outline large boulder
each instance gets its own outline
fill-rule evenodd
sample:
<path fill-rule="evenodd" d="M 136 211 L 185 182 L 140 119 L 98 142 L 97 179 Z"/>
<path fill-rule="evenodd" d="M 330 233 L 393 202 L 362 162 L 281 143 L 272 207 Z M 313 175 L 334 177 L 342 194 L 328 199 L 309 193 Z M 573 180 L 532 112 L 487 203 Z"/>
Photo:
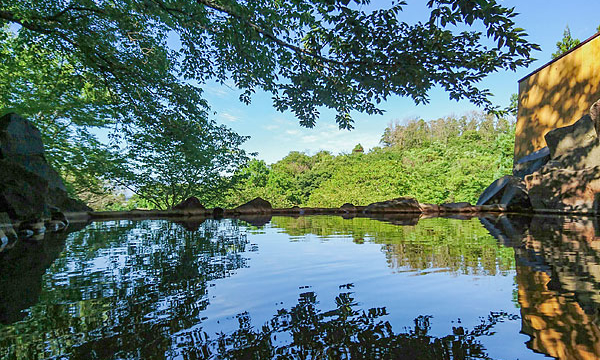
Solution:
<path fill-rule="evenodd" d="M 518 177 L 507 175 L 495 181 L 482 193 L 477 202 L 477 206 L 494 205 L 501 205 L 509 211 L 528 211 L 532 208 L 525 182 Z"/>
<path fill-rule="evenodd" d="M 246 203 L 235 208 L 234 210 L 239 213 L 244 214 L 264 214 L 272 212 L 272 208 L 271 204 L 267 201 L 259 197 L 258 197 Z"/>
<path fill-rule="evenodd" d="M 540 169 L 550 161 L 550 151 L 547 146 L 526 156 L 516 161 L 513 168 L 513 175 L 522 179 L 527 175 L 531 174 Z"/>
<path fill-rule="evenodd" d="M 0 159 L 0 212 L 5 212 L 13 219 L 24 219 L 39 218 L 47 211 L 48 207 L 46 200 L 48 196 L 48 183 L 42 178 L 5 159 Z"/>
<path fill-rule="evenodd" d="M 581 170 L 592 167 L 600 166 L 600 142 L 598 138 L 593 141 L 589 141 L 582 145 L 571 149 L 567 151 L 563 151 L 538 170 L 543 173 L 554 169 Z"/>
<path fill-rule="evenodd" d="M 532 174 L 525 177 L 525 181 L 533 209 L 537 211 L 552 212 L 567 212 L 590 213 L 598 212 L 598 200 L 600 197 L 600 166 L 576 170 L 562 169 L 558 168 Z"/>
<path fill-rule="evenodd" d="M 373 203 L 369 205 L 365 208 L 365 213 L 421 213 L 422 211 L 419 205 L 418 201 L 412 198 L 404 197 L 400 197 L 395 199 L 379 202 Z"/>
<path fill-rule="evenodd" d="M 460 202 L 456 203 L 445 203 L 440 205 L 440 210 L 443 214 L 445 212 L 456 213 L 475 213 L 480 211 L 481 210 L 477 207 L 472 205 L 468 202 Z"/>
<path fill-rule="evenodd" d="M 555 159 L 557 157 L 570 152 L 575 148 L 584 147 L 594 142 L 598 142 L 598 138 L 594 122 L 589 115 L 584 115 L 583 117 L 571 125 L 554 129 L 549 132 L 544 136 L 549 149 L 551 159 Z"/>
<path fill-rule="evenodd" d="M 173 207 L 174 210 L 205 210 L 205 208 L 197 197 L 192 196 L 181 202 Z"/>
<path fill-rule="evenodd" d="M 64 184 L 60 176 L 47 162 L 44 156 L 44 149 L 40 133 L 30 122 L 15 114 L 11 113 L 0 117 L 0 212 L 5 212 L 14 220 L 20 220 L 37 219 L 50 216 L 50 208 L 58 208 L 64 212 L 83 211 L 92 210 L 79 201 L 69 198 Z"/>

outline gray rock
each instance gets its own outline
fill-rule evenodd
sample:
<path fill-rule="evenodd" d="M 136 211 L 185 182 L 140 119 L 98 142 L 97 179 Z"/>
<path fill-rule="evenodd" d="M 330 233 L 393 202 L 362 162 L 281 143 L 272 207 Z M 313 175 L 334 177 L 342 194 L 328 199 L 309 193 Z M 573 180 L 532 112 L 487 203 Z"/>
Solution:
<path fill-rule="evenodd" d="M 484 191 L 480 196 L 476 204 L 477 205 L 481 205 L 498 204 L 506 185 L 510 182 L 511 176 L 507 175 L 503 177 L 496 180 L 484 190 Z"/>
<path fill-rule="evenodd" d="M 48 184 L 44 179 L 24 169 L 20 166 L 4 159 L 0 159 L 0 211 L 8 214 L 11 219 L 23 219 L 40 218 L 46 209 L 48 193 Z"/>
<path fill-rule="evenodd" d="M 597 140 L 598 138 L 594 122 L 589 115 L 585 115 L 576 122 L 574 124 L 552 130 L 545 135 L 545 139 L 549 149 L 551 159 L 555 159 L 557 157 L 569 152 L 578 147 L 584 147 Z"/>
<path fill-rule="evenodd" d="M 544 173 L 556 169 L 563 169 L 576 171 L 597 166 L 600 166 L 600 142 L 598 138 L 594 140 L 586 143 L 581 146 L 577 146 L 562 153 L 551 160 L 538 171 Z"/>
<path fill-rule="evenodd" d="M 41 221 L 32 221 L 30 222 L 24 222 L 20 224 L 19 229 L 22 230 L 30 230 L 34 232 L 34 234 L 42 234 L 46 232 L 46 230 L 45 223 Z"/>
<path fill-rule="evenodd" d="M 43 156 L 44 150 L 40 132 L 33 124 L 14 113 L 10 113 L 0 117 L 0 152 L 5 159 L 13 159 L 26 156 Z"/>
<path fill-rule="evenodd" d="M 191 196 L 193 197 L 190 197 L 178 204 L 173 207 L 174 210 L 205 210 L 205 208 L 197 197 Z"/>
<path fill-rule="evenodd" d="M 63 222 L 59 220 L 51 220 L 47 222 L 46 221 L 45 226 L 47 231 L 52 232 L 57 232 L 65 229 L 67 225 Z"/>
<path fill-rule="evenodd" d="M 550 159 L 550 152 L 548 147 L 545 147 L 524 157 L 515 162 L 513 169 L 513 175 L 522 179 L 527 175 L 531 174 L 546 165 Z"/>
<path fill-rule="evenodd" d="M 523 180 L 519 179 L 516 181 L 511 181 L 505 188 L 503 192 L 502 198 L 500 199 L 499 204 L 505 207 L 509 211 L 513 211 L 526 212 L 530 211 L 532 207 L 527 188 Z"/>
<path fill-rule="evenodd" d="M 346 213 L 356 212 L 357 210 L 357 209 L 353 204 L 349 203 L 345 203 L 339 208 L 341 212 Z"/>
<path fill-rule="evenodd" d="M 46 161 L 41 136 L 38 130 L 28 121 L 13 113 L 0 117 L 0 212 L 6 212 L 13 220 L 30 219 L 37 219 L 48 216 L 50 206 L 55 206 L 64 211 L 91 211 L 91 209 L 79 201 L 69 198 L 64 184 L 60 176 Z"/>
<path fill-rule="evenodd" d="M 65 224 L 65 226 L 68 226 L 69 225 L 69 221 L 66 216 L 63 212 L 56 208 L 52 208 L 50 209 L 51 213 L 51 218 L 49 219 L 59 221 Z"/>
<path fill-rule="evenodd" d="M 418 201 L 412 198 L 400 197 L 395 199 L 379 202 L 373 203 L 369 205 L 364 209 L 365 213 L 421 213 L 422 211 L 419 205 Z"/>
<path fill-rule="evenodd" d="M 269 213 L 273 210 L 271 204 L 267 201 L 259 197 L 258 197 L 246 203 L 235 208 L 234 210 L 239 213 Z"/>
<path fill-rule="evenodd" d="M 477 203 L 478 206 L 484 206 L 497 204 L 502 206 L 508 211 L 528 211 L 532 208 L 525 182 L 521 179 L 514 176 L 507 175 L 493 182 L 481 195 Z"/>
<path fill-rule="evenodd" d="M 34 231 L 27 229 L 23 229 L 18 231 L 18 237 L 22 239 L 26 239 L 30 238 L 35 234 Z"/>
<path fill-rule="evenodd" d="M 544 212 L 552 212 L 567 213 L 571 212 L 582 213 L 598 213 L 600 197 L 600 166 L 575 171 L 561 168 L 554 169 L 550 169 L 544 172 L 540 171 L 527 176 L 525 180 L 533 210 Z"/>
<path fill-rule="evenodd" d="M 600 100 L 597 100 L 590 108 L 590 116 L 595 126 L 597 134 L 598 133 L 600 133 Z"/>

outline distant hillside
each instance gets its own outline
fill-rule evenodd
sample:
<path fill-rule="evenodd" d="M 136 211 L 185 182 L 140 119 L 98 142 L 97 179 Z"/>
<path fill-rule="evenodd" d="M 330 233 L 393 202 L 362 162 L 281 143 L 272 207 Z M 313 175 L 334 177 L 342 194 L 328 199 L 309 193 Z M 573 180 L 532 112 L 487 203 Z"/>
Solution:
<path fill-rule="evenodd" d="M 337 207 L 346 202 L 360 205 L 401 196 L 413 197 L 424 203 L 436 203 L 466 201 L 474 203 L 482 191 L 494 180 L 512 171 L 514 140 L 514 121 L 476 113 L 458 117 L 451 116 L 435 120 L 427 121 L 420 119 L 409 120 L 403 124 L 390 124 L 382 136 L 381 146 L 366 153 L 355 150 L 363 147 L 348 144 L 349 153 L 336 156 L 324 151 L 311 156 L 298 152 L 292 152 L 281 160 L 269 166 L 264 161 L 254 160 L 238 173 L 246 178 L 219 202 L 223 206 L 234 206 L 259 196 L 269 201 L 276 207 L 304 206 L 321 207 Z"/>

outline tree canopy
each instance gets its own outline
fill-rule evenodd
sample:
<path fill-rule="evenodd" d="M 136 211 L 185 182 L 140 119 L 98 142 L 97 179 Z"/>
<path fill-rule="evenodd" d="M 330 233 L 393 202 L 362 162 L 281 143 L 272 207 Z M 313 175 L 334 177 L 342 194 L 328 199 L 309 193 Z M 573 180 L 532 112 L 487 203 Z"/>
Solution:
<path fill-rule="evenodd" d="M 527 41 L 525 32 L 514 24 L 515 11 L 500 4 L 495 0 L 429 0 L 427 5 L 431 10 L 430 20 L 413 24 L 400 20 L 405 1 L 393 1 L 388 8 L 371 11 L 362 10 L 371 0 L 304 0 L 284 1 L 262 0 L 252 1 L 230 0 L 82 0 L 60 1 L 29 0 L 0 3 L 0 22 L 20 27 L 15 41 L 35 46 L 59 61 L 67 60 L 72 65 L 75 77 L 71 85 L 79 90 L 81 80 L 107 99 L 100 104 L 88 104 L 93 109 L 109 107 L 111 118 L 127 126 L 155 120 L 157 114 L 171 107 L 185 108 L 189 112 L 205 105 L 201 98 L 201 85 L 211 79 L 222 82 L 230 78 L 241 91 L 240 99 L 247 103 L 258 88 L 272 93 L 275 108 L 282 111 L 291 110 L 303 126 L 312 127 L 319 116 L 319 106 L 334 109 L 340 128 L 352 128 L 351 112 L 382 113 L 377 104 L 392 95 L 408 96 L 418 103 L 427 103 L 427 91 L 436 86 L 446 89 L 452 99 L 467 99 L 478 105 L 491 108 L 488 90 L 477 87 L 480 80 L 488 74 L 503 69 L 514 69 L 532 62 L 531 53 L 538 46 Z M 476 23 L 484 30 L 452 31 Z"/>
<path fill-rule="evenodd" d="M 579 45 L 581 42 L 579 39 L 572 37 L 570 29 L 567 25 L 564 31 L 562 39 L 556 43 L 556 51 L 552 55 L 552 59 L 558 58 L 572 49 Z"/>
<path fill-rule="evenodd" d="M 203 97 L 202 88 L 209 80 L 221 83 L 231 80 L 240 91 L 240 101 L 249 103 L 256 90 L 270 92 L 276 110 L 293 112 L 303 127 L 315 126 L 321 108 L 334 109 L 339 128 L 352 129 L 352 111 L 381 114 L 378 104 L 392 95 L 411 97 L 416 103 L 427 103 L 430 88 L 440 86 L 454 99 L 465 99 L 492 110 L 489 91 L 478 84 L 489 73 L 529 65 L 532 51 L 539 48 L 527 40 L 525 32 L 514 24 L 515 11 L 493 0 L 428 0 L 430 15 L 428 21 L 411 23 L 401 19 L 406 1 L 393 1 L 385 8 L 370 10 L 370 0 L 294 0 L 290 1 L 194 0 L 26 0 L 0 3 L 0 71 L 0 112 L 15 111 L 31 120 L 42 130 L 49 162 L 61 172 L 74 196 L 106 206 L 112 187 L 130 188 L 151 207 L 170 207 L 187 195 L 195 195 L 210 203 L 245 172 L 236 170 L 249 159 L 241 147 L 246 138 L 210 119 L 210 107 Z M 303 200 L 328 173 L 311 173 L 299 190 L 289 195 L 292 202 Z M 285 176 L 269 178 L 269 186 L 289 187 Z"/>
<path fill-rule="evenodd" d="M 365 153 L 354 151 L 350 145 L 347 153 L 335 156 L 323 150 L 311 156 L 300 152 L 292 152 L 279 161 L 269 166 L 262 161 L 253 160 L 237 174 L 243 179 L 227 193 L 220 205 L 226 207 L 236 206 L 259 196 L 269 201 L 275 207 L 307 206 L 312 207 L 338 207 L 347 202 L 357 205 L 365 205 L 402 196 L 413 197 L 424 203 L 438 203 L 464 201 L 475 203 L 482 192 L 489 184 L 503 175 L 512 174 L 514 143 L 514 118 L 499 118 L 481 113 L 469 113 L 462 116 L 450 116 L 426 121 L 419 118 L 389 124 L 381 138 L 382 148 L 375 148 Z"/>

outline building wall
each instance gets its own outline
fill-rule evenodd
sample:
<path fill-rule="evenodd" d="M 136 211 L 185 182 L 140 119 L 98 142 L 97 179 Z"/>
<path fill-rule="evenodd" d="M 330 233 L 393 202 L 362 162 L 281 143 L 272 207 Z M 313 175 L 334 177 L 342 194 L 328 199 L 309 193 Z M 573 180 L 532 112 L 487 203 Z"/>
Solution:
<path fill-rule="evenodd" d="M 515 161 L 546 146 L 544 135 L 551 130 L 560 127 L 567 126 L 575 122 L 589 111 L 590 106 L 600 98 L 600 33 L 587 40 L 578 47 L 560 58 L 550 63 L 523 79 L 519 81 L 519 107 L 517 120 L 514 157 Z"/>

